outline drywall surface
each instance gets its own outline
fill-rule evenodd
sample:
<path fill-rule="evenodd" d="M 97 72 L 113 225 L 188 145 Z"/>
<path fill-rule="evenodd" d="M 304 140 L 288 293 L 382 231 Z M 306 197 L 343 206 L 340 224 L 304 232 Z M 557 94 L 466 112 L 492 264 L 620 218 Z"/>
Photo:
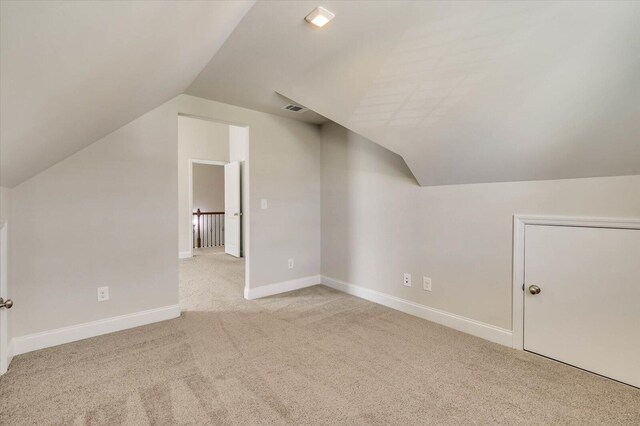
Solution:
<path fill-rule="evenodd" d="M 13 337 L 174 304 L 178 303 L 177 214 L 177 117 L 174 104 L 170 102 L 157 108 L 12 189 L 12 219 L 10 276 L 15 307 L 10 325 Z M 110 286 L 110 301 L 97 303 L 96 287 Z"/>
<path fill-rule="evenodd" d="M 179 219 L 178 162 L 178 117 L 180 113 L 210 118 L 250 126 L 251 193 L 243 196 L 245 212 L 249 209 L 251 247 L 250 286 L 254 287 L 320 274 L 320 134 L 317 126 L 207 100 L 181 95 L 135 120 L 12 189 L 12 217 L 10 277 L 16 308 L 12 310 L 11 335 L 15 337 L 170 305 L 178 304 L 178 233 Z M 96 287 L 110 286 L 110 301 L 97 303 Z M 260 210 L 259 198 L 269 198 L 269 210 Z M 247 155 L 246 146 L 233 153 L 240 159 Z M 295 268 L 287 269 L 287 260 L 295 257 Z"/>
<path fill-rule="evenodd" d="M 178 164 L 179 232 L 179 253 L 186 253 L 190 251 L 191 247 L 192 217 L 190 203 L 189 184 L 190 160 L 216 161 L 225 163 L 229 161 L 229 125 L 222 123 L 182 116 L 178 116 Z"/>
<path fill-rule="evenodd" d="M 322 275 L 354 284 L 506 329 L 511 329 L 512 247 L 513 214 L 606 217 L 640 217 L 640 176 L 615 177 L 423 187 L 418 186 L 401 157 L 335 124 L 322 125 Z M 432 277 L 433 290 L 429 292 L 422 290 L 422 276 Z M 402 276 L 405 272 L 413 274 L 413 287 L 402 286 Z"/>
<path fill-rule="evenodd" d="M 225 208 L 224 201 L 224 166 L 201 164 L 193 164 L 193 209 L 194 213 L 198 208 L 202 212 L 223 212 Z"/>
<path fill-rule="evenodd" d="M 297 279 L 319 274 L 320 268 L 320 136 L 318 126 L 282 117 L 185 95 L 176 98 L 178 111 L 183 114 L 223 121 L 249 128 L 249 169 L 246 177 L 243 169 L 243 179 L 250 177 L 250 193 L 243 196 L 244 223 L 249 222 L 249 288 Z M 264 210 L 259 207 L 261 198 L 268 199 L 268 209 Z M 288 269 L 287 263 L 288 258 L 294 258 L 294 269 Z"/>
<path fill-rule="evenodd" d="M 4 187 L 0 187 L 0 227 L 6 221 L 8 221 L 10 217 L 11 205 L 11 188 Z"/>

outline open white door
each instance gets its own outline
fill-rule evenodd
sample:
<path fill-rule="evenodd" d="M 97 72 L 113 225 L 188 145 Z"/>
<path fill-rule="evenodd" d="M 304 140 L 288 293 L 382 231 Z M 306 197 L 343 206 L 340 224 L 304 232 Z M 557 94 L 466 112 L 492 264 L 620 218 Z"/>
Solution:
<path fill-rule="evenodd" d="M 7 308 L 11 306 L 11 301 L 7 299 L 7 258 L 7 225 L 5 222 L 0 231 L 0 375 L 4 374 L 7 371 L 9 362 L 8 345 Z"/>
<path fill-rule="evenodd" d="M 236 257 L 241 257 L 241 180 L 240 162 L 235 161 L 225 165 L 225 252 Z"/>

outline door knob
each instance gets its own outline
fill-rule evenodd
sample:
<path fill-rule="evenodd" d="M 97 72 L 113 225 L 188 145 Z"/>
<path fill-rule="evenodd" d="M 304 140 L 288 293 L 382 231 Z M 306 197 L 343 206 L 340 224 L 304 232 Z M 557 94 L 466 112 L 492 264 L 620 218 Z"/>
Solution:
<path fill-rule="evenodd" d="M 540 287 L 536 285 L 530 285 L 529 288 L 529 290 L 532 295 L 536 295 L 540 293 L 541 291 Z"/>
<path fill-rule="evenodd" d="M 7 299 L 6 302 L 4 299 L 0 297 L 0 308 L 5 308 L 9 309 L 13 306 L 13 302 L 11 299 Z"/>

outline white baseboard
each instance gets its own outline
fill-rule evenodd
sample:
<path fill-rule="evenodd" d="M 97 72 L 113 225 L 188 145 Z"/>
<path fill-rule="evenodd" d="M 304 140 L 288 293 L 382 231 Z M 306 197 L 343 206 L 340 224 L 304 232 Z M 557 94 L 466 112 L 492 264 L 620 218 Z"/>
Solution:
<path fill-rule="evenodd" d="M 179 254 L 179 259 L 189 258 L 192 257 L 192 252 L 190 251 L 180 251 Z"/>
<path fill-rule="evenodd" d="M 10 347 L 12 346 L 12 355 L 17 355 L 45 348 L 127 329 L 175 318 L 180 317 L 180 308 L 178 304 L 119 316 L 103 319 L 81 324 L 13 338 Z"/>
<path fill-rule="evenodd" d="M 412 315 L 491 341 L 500 344 L 511 347 L 512 345 L 512 331 L 505 329 L 420 304 L 342 281 L 324 276 L 322 276 L 322 284 L 342 292 Z"/>
<path fill-rule="evenodd" d="M 321 275 L 314 275 L 306 277 L 257 287 L 251 289 L 245 288 L 244 293 L 245 299 L 251 300 L 274 295 L 320 284 L 321 282 Z"/>

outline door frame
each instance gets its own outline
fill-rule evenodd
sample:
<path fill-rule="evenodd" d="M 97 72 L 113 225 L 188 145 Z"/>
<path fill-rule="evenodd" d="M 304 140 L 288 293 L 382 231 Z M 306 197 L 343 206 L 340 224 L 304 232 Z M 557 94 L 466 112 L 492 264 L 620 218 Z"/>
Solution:
<path fill-rule="evenodd" d="M 244 297 L 248 300 L 251 287 L 250 273 L 251 251 L 251 185 L 250 181 L 251 177 L 251 163 L 250 159 L 251 143 L 251 126 L 247 124 L 243 123 L 216 118 L 211 116 L 187 113 L 179 111 L 177 116 L 187 117 L 230 125 L 229 148 L 229 159 L 231 159 L 232 148 L 242 145 L 245 151 L 240 159 L 234 157 L 234 161 L 240 161 L 241 165 L 241 208 L 243 212 L 241 230 L 241 251 L 245 264 Z M 234 138 L 232 134 L 234 127 L 240 132 L 235 132 L 237 138 Z M 191 242 L 190 247 L 191 254 L 193 245 Z"/>
<path fill-rule="evenodd" d="M 524 350 L 524 293 L 523 289 L 525 270 L 525 233 L 526 225 L 536 225 L 605 228 L 624 229 L 640 229 L 640 218 L 611 218 L 589 217 L 546 216 L 532 215 L 514 215 L 513 222 L 513 271 L 512 294 L 512 348 Z"/>
<path fill-rule="evenodd" d="M 194 222 L 193 221 L 193 180 L 193 164 L 204 164 L 209 165 L 224 166 L 230 162 L 222 161 L 207 160 L 199 159 L 189 159 L 189 203 L 189 213 L 190 223 Z M 189 233 L 189 257 L 193 257 L 193 231 Z M 190 229 L 192 229 L 192 225 Z"/>
<path fill-rule="evenodd" d="M 9 244 L 8 237 L 8 221 L 0 222 L 0 296 L 9 299 L 8 290 L 8 248 Z M 12 358 L 12 352 L 10 348 L 11 342 L 8 337 L 8 314 L 7 309 L 0 309 L 0 376 L 4 374 L 7 370 Z"/>

